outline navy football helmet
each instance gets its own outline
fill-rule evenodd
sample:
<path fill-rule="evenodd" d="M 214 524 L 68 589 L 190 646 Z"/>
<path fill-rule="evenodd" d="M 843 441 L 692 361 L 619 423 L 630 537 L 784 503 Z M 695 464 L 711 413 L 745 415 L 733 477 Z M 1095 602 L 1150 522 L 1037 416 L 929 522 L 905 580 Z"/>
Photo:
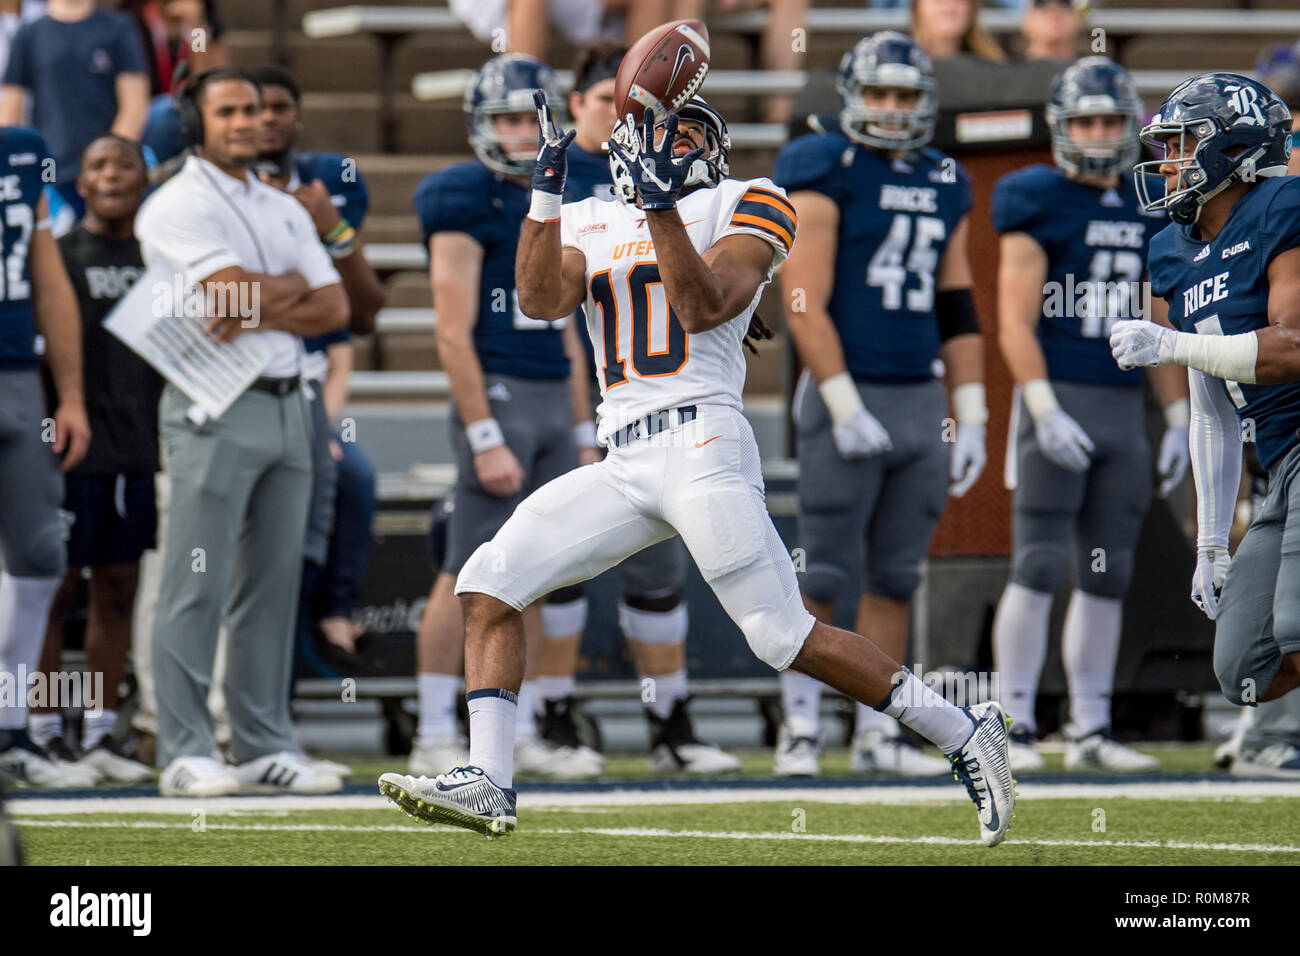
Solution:
<path fill-rule="evenodd" d="M 884 150 L 906 150 L 919 148 L 932 140 L 938 115 L 937 87 L 930 58 L 910 37 L 896 31 L 882 31 L 861 39 L 842 58 L 837 79 L 837 89 L 842 99 L 841 126 L 845 135 L 859 143 Z M 868 87 L 913 89 L 920 92 L 914 110 L 889 110 L 867 107 L 862 100 L 862 91 Z"/>
<path fill-rule="evenodd" d="M 479 159 L 494 171 L 508 175 L 531 175 L 535 165 L 538 147 L 535 143 L 525 151 L 508 152 L 496 130 L 492 115 L 507 113 L 535 113 L 534 90 L 543 91 L 557 124 L 563 126 L 565 118 L 564 101 L 554 72 L 537 58 L 523 54 L 504 54 L 491 59 L 477 71 L 466 89 L 463 102 L 470 145 Z"/>
<path fill-rule="evenodd" d="M 1135 84 L 1128 72 L 1104 56 L 1092 56 L 1078 60 L 1053 81 L 1045 113 L 1052 139 L 1053 160 L 1058 166 L 1072 174 L 1103 177 L 1131 169 L 1139 157 L 1142 104 Z M 1124 128 L 1120 135 L 1112 139 L 1091 141 L 1085 144 L 1075 143 L 1070 136 L 1069 122 L 1072 117 L 1111 115 L 1124 117 Z"/>
<path fill-rule="evenodd" d="M 1204 203 L 1238 182 L 1285 175 L 1291 151 L 1291 113 L 1283 101 L 1267 86 L 1242 75 L 1220 71 L 1191 78 L 1173 90 L 1141 133 L 1141 140 L 1165 157 L 1136 164 L 1134 174 L 1139 198 L 1146 210 L 1166 209 L 1175 223 L 1195 224 Z M 1167 162 L 1179 166 L 1178 187 L 1161 196 L 1148 186 L 1150 176 L 1164 184 L 1158 168 Z"/>
<path fill-rule="evenodd" d="M 718 185 L 730 172 L 728 158 L 731 142 L 725 121 L 719 112 L 710 106 L 702 96 L 695 94 L 677 113 L 679 119 L 701 123 L 705 128 L 704 153 L 692 163 L 683 187 L 683 194 L 699 187 L 710 188 Z M 632 204 L 636 199 L 636 188 L 631 172 L 616 151 L 611 149 L 608 154 L 615 196 Z M 615 125 L 612 136 L 625 148 L 640 132 L 636 124 L 629 125 L 625 117 Z"/>

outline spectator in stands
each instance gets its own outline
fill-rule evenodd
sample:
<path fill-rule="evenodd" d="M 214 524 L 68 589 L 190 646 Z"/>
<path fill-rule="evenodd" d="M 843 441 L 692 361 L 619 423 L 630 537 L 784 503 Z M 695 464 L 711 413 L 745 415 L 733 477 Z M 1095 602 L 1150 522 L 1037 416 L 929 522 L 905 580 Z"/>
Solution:
<path fill-rule="evenodd" d="M 469 28 L 479 40 L 491 44 L 494 52 L 506 51 L 524 53 L 545 61 L 547 57 L 551 27 L 559 27 L 573 45 L 582 45 L 602 35 L 610 38 L 620 35 L 619 20 L 629 44 L 659 24 L 676 18 L 672 0 L 450 0 L 450 8 Z"/>
<path fill-rule="evenodd" d="M 979 26 L 979 0 L 911 0 L 911 35 L 932 59 L 948 58 L 965 54 L 991 62 L 1005 62 L 1006 56 L 1002 49 L 984 29 Z"/>
<path fill-rule="evenodd" d="M 1071 61 L 1076 57 L 1080 35 L 1083 29 L 1083 18 L 1073 0 L 1029 0 L 1025 8 L 1020 30 L 1026 45 L 1021 57 L 1026 61 L 1044 59 Z"/>
<path fill-rule="evenodd" d="M 47 0 L 0 0 L 0 76 L 2 76 L 9 60 L 9 51 L 15 36 L 22 25 L 45 16 L 47 11 Z"/>
<path fill-rule="evenodd" d="M 98 9 L 94 0 L 50 0 L 47 16 L 21 27 L 12 44 L 0 94 L 0 125 L 22 125 L 25 121 L 25 97 L 32 94 L 31 122 L 45 138 L 56 164 L 55 192 L 80 218 L 86 211 L 76 187 L 80 154 L 91 141 L 108 132 L 139 142 L 144 130 L 148 109 L 148 84 L 140 42 L 130 18 L 119 12 Z"/>
<path fill-rule="evenodd" d="M 1293 118 L 1293 131 L 1292 135 L 1293 149 L 1288 168 L 1289 175 L 1300 175 L 1300 41 L 1294 44 L 1279 44 L 1268 47 L 1261 55 L 1256 65 L 1255 70 L 1261 81 L 1279 95 L 1291 110 Z"/>
<path fill-rule="evenodd" d="M 90 143 L 81 159 L 78 189 L 87 203 L 87 216 L 58 243 L 80 307 L 85 403 L 93 434 L 86 457 L 65 476 L 64 509 L 74 516 L 67 543 L 68 569 L 51 606 L 40 668 L 51 676 L 59 670 L 64 625 L 84 569 L 90 568 L 90 603 L 85 642 L 88 670 L 104 676 L 101 713 L 85 715 L 80 744 L 65 739 L 59 710 L 34 707 L 29 718 L 29 735 L 59 763 L 78 763 L 98 780 L 137 784 L 153 777 L 151 768 L 126 757 L 113 741 L 118 695 L 132 638 L 131 623 L 140 556 L 154 543 L 156 521 L 154 475 L 159 469 L 157 410 L 163 382 L 159 374 L 101 325 L 143 271 L 143 258 L 133 232 L 134 217 L 148 185 L 145 157 L 138 143 L 109 134 Z"/>

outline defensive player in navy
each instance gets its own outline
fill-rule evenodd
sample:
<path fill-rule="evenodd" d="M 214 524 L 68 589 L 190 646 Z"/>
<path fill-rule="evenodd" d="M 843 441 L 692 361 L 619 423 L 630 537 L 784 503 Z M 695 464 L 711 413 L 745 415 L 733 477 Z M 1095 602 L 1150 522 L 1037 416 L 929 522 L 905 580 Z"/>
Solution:
<path fill-rule="evenodd" d="M 446 553 L 420 627 L 417 649 L 420 720 L 410 762 L 413 772 L 438 772 L 466 753 L 455 723 L 455 702 L 462 671 L 464 624 L 453 589 L 457 574 L 476 547 L 491 538 L 528 493 L 575 466 L 574 423 L 591 418 L 585 384 L 571 387 L 570 374 L 584 375 L 570 358 L 579 351 L 571 323 L 531 318 L 520 309 L 515 290 L 515 251 L 529 201 L 528 181 L 534 167 L 539 133 L 532 91 L 543 87 L 554 110 L 563 108 L 553 72 L 538 60 L 518 53 L 492 59 L 477 72 L 466 92 L 464 108 L 474 160 L 431 173 L 418 187 L 414 203 L 429 254 L 439 362 L 448 375 L 452 394 L 450 430 L 458 468 Z M 532 699 L 541 633 L 540 606 L 529 609 L 529 675 L 520 712 L 518 754 L 521 771 L 564 777 L 592 776 L 602 770 L 603 762 L 593 750 L 551 747 L 537 736 Z"/>
<path fill-rule="evenodd" d="M 649 759 L 651 769 L 664 772 L 719 773 L 739 769 L 739 759 L 697 739 L 688 711 L 685 643 L 689 626 L 687 605 L 683 597 L 687 558 L 680 538 L 674 537 L 642 550 L 617 566 L 622 596 L 618 608 L 620 627 L 631 651 L 641 685 L 650 734 Z M 614 200 L 613 182 L 605 144 L 618 120 L 614 103 L 615 79 L 626 48 L 616 42 L 598 41 L 581 51 L 574 70 L 574 88 L 567 99 L 576 135 L 567 152 L 568 168 L 564 197 L 567 203 L 587 199 Z M 581 585 L 551 593 L 543 607 L 543 643 L 538 681 L 538 696 L 544 707 L 540 731 L 544 738 L 560 746 L 581 747 L 573 711 L 572 695 L 580 641 L 587 617 L 587 600 Z M 574 426 L 580 466 L 602 460 L 605 454 L 596 442 L 595 410 L 600 401 L 594 350 L 580 311 L 576 330 L 582 344 L 581 367 L 586 367 L 586 393 L 578 399 L 588 401 L 592 419 Z"/>
<path fill-rule="evenodd" d="M 837 85 L 843 100 L 839 131 L 805 136 L 787 145 L 777 157 L 775 180 L 788 191 L 800 219 L 800 241 L 780 274 L 788 326 L 806 370 L 794 397 L 799 469 L 799 543 L 807 559 L 800 586 L 808 609 L 828 624 L 840 599 L 857 602 L 857 627 L 894 659 L 905 659 L 912 596 L 948 494 L 961 496 L 974 484 L 985 464 L 984 350 L 972 298 L 967 243 L 972 196 L 969 178 L 954 160 L 926 146 L 933 134 L 939 104 L 929 57 L 909 37 L 886 31 L 860 40 L 843 58 Z M 947 762 L 922 754 L 890 716 L 859 705 L 851 762 L 852 770 L 911 775 L 945 774 Z M 777 775 L 817 774 L 820 683 L 789 670 L 781 676 L 785 714 L 773 764 Z M 951 395 L 956 428 L 935 365 L 941 357 Z"/>
<path fill-rule="evenodd" d="M 1287 176 L 1292 118 L 1284 102 L 1265 85 L 1236 73 L 1211 73 L 1192 78 L 1171 91 L 1141 135 L 1162 157 L 1135 167 L 1137 191 L 1148 208 L 1167 210 L 1173 223 L 1153 239 L 1148 263 L 1153 293 L 1167 300 L 1169 326 L 1141 320 L 1116 323 L 1109 341 L 1120 368 L 1153 365 L 1187 366 L 1191 393 L 1191 462 L 1197 493 L 1197 562 L 1190 596 L 1216 624 L 1214 666 L 1224 697 L 1243 707 L 1278 698 L 1300 684 L 1300 450 L 1300 178 Z M 1242 441 L 1255 441 L 1258 459 L 1269 475 L 1267 496 L 1231 560 L 1227 548 L 1241 470 Z"/>
<path fill-rule="evenodd" d="M 59 510 L 64 492 L 62 475 L 84 458 L 91 435 L 83 399 L 81 333 L 76 298 L 50 227 L 46 200 L 42 197 L 43 179 L 53 162 L 40 135 L 31 127 L 0 127 L 0 202 L 3 206 L 3 251 L 5 266 L 0 287 L 0 546 L 3 550 L 4 571 L 0 573 L 0 673 L 14 681 L 37 670 L 49 608 L 67 567 Z M 22 682 L 16 700 L 0 699 L 0 775 L 36 786 L 83 786 L 90 775 L 56 766 L 27 736 L 26 682 Z M 59 405 L 47 420 L 34 342 L 37 332 L 44 338 L 46 360 L 58 389 Z"/>
<path fill-rule="evenodd" d="M 993 647 L 1001 700 L 1012 717 L 1012 769 L 1030 771 L 1044 766 L 1036 747 L 1035 694 L 1046 653 L 1052 596 L 1074 553 L 1075 584 L 1065 618 L 1061 651 L 1071 699 L 1065 763 L 1068 769 L 1155 770 L 1159 761 L 1124 746 L 1109 735 L 1111 694 L 1122 624 L 1122 600 L 1133 575 L 1135 546 L 1151 494 L 1151 457 L 1146 436 L 1142 372 L 1118 369 L 1106 341 L 1113 322 L 1140 314 L 1147 245 L 1165 220 L 1159 213 L 1143 213 L 1127 174 L 1138 157 L 1142 103 L 1130 75 L 1103 56 L 1080 59 L 1054 80 L 1047 109 L 1055 165 L 1034 165 L 1003 176 L 993 191 L 993 224 L 1000 234 L 999 335 L 1003 355 L 1018 387 L 1008 445 L 1007 482 L 1015 490 L 1013 569 L 994 620 Z M 1188 404 L 1183 374 L 1153 369 L 1150 381 L 1164 410 L 1166 426 L 1159 454 L 1160 494 L 1170 494 L 1186 472 Z"/>
<path fill-rule="evenodd" d="M 567 472 L 526 498 L 493 539 L 476 549 L 456 580 L 466 617 L 466 675 L 471 761 L 431 779 L 384 773 L 379 789 L 416 818 L 462 826 L 492 835 L 512 832 L 517 822 L 511 751 L 525 661 L 522 611 L 541 595 L 595 576 L 645 547 L 679 533 L 704 577 L 758 658 L 780 671 L 793 666 L 897 717 L 944 750 L 977 807 L 981 838 L 989 846 L 1003 841 L 1014 804 L 1005 716 L 996 702 L 958 709 L 864 638 L 817 621 L 803 606 L 792 561 L 766 512 L 759 456 L 752 430 L 742 413 L 743 341 L 767 330 L 753 316 L 763 288 L 795 242 L 796 219 L 783 191 L 768 179 L 741 181 L 725 178 L 724 128 L 699 96 L 687 117 L 669 113 L 658 128 L 651 110 L 641 125 L 626 117 L 610 141 L 612 174 L 621 202 L 591 200 L 562 206 L 566 150 L 574 133 L 561 134 L 540 91 L 537 99 L 543 137 L 534 174 L 532 202 L 520 237 L 516 279 L 525 310 L 541 316 L 568 317 L 582 303 L 601 366 L 600 436 L 610 451 L 604 461 Z"/>

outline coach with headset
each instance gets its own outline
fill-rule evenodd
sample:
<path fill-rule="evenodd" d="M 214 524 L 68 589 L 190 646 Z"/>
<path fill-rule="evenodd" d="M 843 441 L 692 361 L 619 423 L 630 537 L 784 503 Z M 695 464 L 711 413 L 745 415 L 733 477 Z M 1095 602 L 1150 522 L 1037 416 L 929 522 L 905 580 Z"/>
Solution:
<path fill-rule="evenodd" d="M 171 506 L 152 647 L 159 711 L 158 757 L 163 795 L 212 796 L 253 788 L 325 793 L 341 788 L 341 779 L 295 753 L 287 697 L 302 548 L 312 482 L 309 417 L 299 378 L 304 354 L 300 336 L 319 335 L 346 325 L 349 309 L 339 276 L 305 209 L 292 197 L 258 181 L 250 172 L 259 148 L 261 92 L 251 75 L 219 66 L 193 76 L 177 94 L 181 137 L 191 152 L 180 171 L 144 202 L 136 224 L 146 265 L 173 269 L 188 289 L 200 284 L 206 294 L 205 327 L 213 339 L 229 342 L 241 335 L 257 335 L 272 356 L 262 375 L 221 417 L 207 420 L 176 386 L 167 385 L 160 406 L 160 428 L 171 478 Z M 232 729 L 229 766 L 218 760 L 207 696 L 223 609 L 231 632 L 225 686 Z M 233 302 L 254 303 L 253 314 L 234 314 Z"/>

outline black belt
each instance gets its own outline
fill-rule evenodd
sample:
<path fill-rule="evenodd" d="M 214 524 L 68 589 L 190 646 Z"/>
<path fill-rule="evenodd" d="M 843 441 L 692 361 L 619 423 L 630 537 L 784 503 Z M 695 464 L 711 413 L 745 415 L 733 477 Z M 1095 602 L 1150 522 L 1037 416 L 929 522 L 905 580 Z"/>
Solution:
<path fill-rule="evenodd" d="M 299 389 L 301 382 L 298 376 L 281 378 L 259 377 L 249 387 L 256 390 L 270 393 L 277 396 L 282 397 Z"/>
<path fill-rule="evenodd" d="M 660 432 L 695 420 L 697 410 L 694 404 L 653 412 L 612 433 L 610 443 L 615 447 L 619 447 L 632 441 L 652 436 Z M 678 413 L 678 421 L 674 423 L 670 420 L 672 411 Z"/>

